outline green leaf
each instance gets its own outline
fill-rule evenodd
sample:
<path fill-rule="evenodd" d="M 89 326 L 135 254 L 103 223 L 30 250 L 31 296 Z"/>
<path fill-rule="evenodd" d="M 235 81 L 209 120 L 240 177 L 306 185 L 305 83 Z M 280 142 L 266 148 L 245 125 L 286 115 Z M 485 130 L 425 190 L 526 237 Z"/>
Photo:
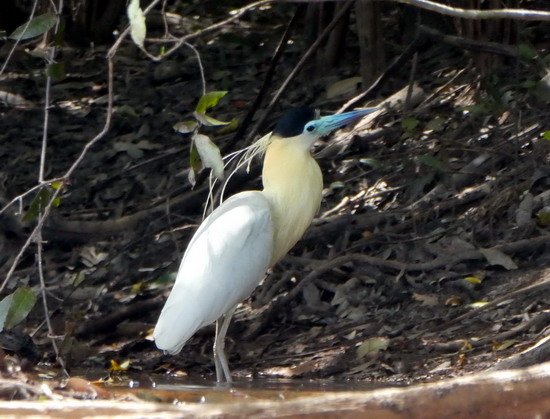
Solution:
<path fill-rule="evenodd" d="M 24 40 L 35 37 L 41 35 L 45 33 L 49 30 L 55 25 L 57 20 L 57 16 L 53 13 L 45 13 L 45 14 L 38 16 L 34 18 L 29 22 L 22 25 L 16 28 L 9 37 L 10 39 L 17 40 L 17 39 Z"/>
<path fill-rule="evenodd" d="M 482 283 L 482 279 L 476 276 L 475 276 L 471 275 L 473 276 L 468 276 L 464 278 L 466 281 L 473 285 L 479 285 Z"/>
<path fill-rule="evenodd" d="M 531 89 L 536 87 L 537 85 L 537 81 L 530 79 L 523 81 L 520 85 L 522 88 Z"/>
<path fill-rule="evenodd" d="M 550 226 L 550 208 L 546 207 L 542 209 L 536 214 L 536 216 L 538 225 L 545 227 Z"/>
<path fill-rule="evenodd" d="M 545 131 L 542 136 L 543 138 L 544 139 L 550 141 L 550 131 Z"/>
<path fill-rule="evenodd" d="M 228 92 L 226 91 L 213 91 L 207 93 L 201 97 L 194 111 L 200 114 L 205 114 L 207 110 L 216 106 L 219 102 Z"/>
<path fill-rule="evenodd" d="M 494 350 L 499 351 L 505 350 L 513 346 L 520 341 L 513 339 L 508 339 L 501 343 L 493 346 Z"/>
<path fill-rule="evenodd" d="M 0 303 L 0 331 L 6 328 L 10 329 L 14 327 L 24 320 L 35 305 L 37 297 L 31 289 L 27 287 L 20 287 L 13 293 L 5 297 Z"/>
<path fill-rule="evenodd" d="M 233 118 L 229 123 L 218 130 L 217 133 L 218 135 L 222 135 L 230 133 L 236 131 L 239 125 L 239 121 L 237 118 Z"/>
<path fill-rule="evenodd" d="M 50 186 L 51 186 L 51 188 L 55 190 L 59 190 L 62 186 L 63 185 L 62 182 L 58 181 L 53 181 L 55 182 L 52 182 Z"/>
<path fill-rule="evenodd" d="M 139 116 L 135 109 L 131 106 L 129 105 L 123 105 L 115 107 L 114 111 L 119 114 L 123 116 L 128 116 L 136 118 L 140 117 Z"/>
<path fill-rule="evenodd" d="M 31 289 L 27 287 L 20 287 L 12 294 L 13 298 L 11 304 L 5 323 L 5 327 L 12 328 L 19 324 L 25 319 L 36 303 L 37 297 Z"/>
<path fill-rule="evenodd" d="M 65 30 L 65 19 L 61 18 L 56 32 L 54 36 L 53 43 L 54 41 L 55 46 L 60 47 L 63 45 Z"/>
<path fill-rule="evenodd" d="M 34 198 L 31 202 L 29 208 L 23 217 L 23 221 L 28 222 L 35 220 L 38 216 L 41 211 L 45 208 L 51 197 L 51 194 L 49 188 L 41 188 L 38 192 Z"/>
<path fill-rule="evenodd" d="M 196 146 L 194 142 L 193 142 L 191 147 L 190 154 L 190 167 L 196 172 L 200 171 L 202 168 L 202 163 Z"/>
<path fill-rule="evenodd" d="M 481 103 L 481 104 L 468 105 L 463 107 L 463 111 L 473 115 L 471 116 L 484 115 L 491 113 L 489 107 L 485 104 Z"/>
<path fill-rule="evenodd" d="M 47 205 L 52 196 L 52 190 L 57 190 L 61 188 L 61 182 L 53 182 L 49 187 L 45 187 L 39 190 L 34 198 L 31 202 L 28 209 L 23 217 L 23 221 L 28 222 L 35 220 Z M 59 196 L 52 201 L 52 206 L 56 208 L 61 204 L 61 200 Z"/>
<path fill-rule="evenodd" d="M 516 48 L 518 48 L 518 52 L 521 58 L 529 60 L 535 59 L 536 58 L 538 54 L 537 50 L 532 47 L 532 46 L 525 44 L 521 44 Z"/>
<path fill-rule="evenodd" d="M 419 124 L 419 120 L 415 118 L 409 117 L 404 119 L 401 122 L 402 127 L 405 131 L 410 132 L 414 130 Z"/>
<path fill-rule="evenodd" d="M 195 186 L 196 181 L 195 180 L 195 176 L 202 168 L 202 163 L 196 146 L 193 140 L 192 141 L 189 158 L 189 164 L 190 168 L 188 178 L 192 186 Z"/>
<path fill-rule="evenodd" d="M 432 131 L 437 132 L 441 131 L 444 125 L 445 121 L 444 119 L 438 116 L 428 122 L 424 128 L 424 132 Z"/>
<path fill-rule="evenodd" d="M 77 273 L 74 278 L 73 285 L 74 287 L 78 287 L 79 285 L 83 283 L 86 278 L 86 273 L 85 275 L 84 271 L 81 271 Z"/>
<path fill-rule="evenodd" d="M 447 169 L 444 163 L 440 160 L 430 155 L 423 155 L 418 157 L 418 161 L 422 164 L 429 167 L 441 172 L 443 172 L 447 170 Z"/>
<path fill-rule="evenodd" d="M 47 76 L 51 78 L 55 81 L 59 81 L 65 78 L 66 74 L 65 68 L 65 64 L 62 62 L 56 62 L 58 63 L 53 63 L 48 65 L 46 68 L 46 72 Z"/>
<path fill-rule="evenodd" d="M 227 122 L 220 121 L 214 118 L 202 113 L 194 112 L 194 117 L 202 124 L 206 126 L 221 126 L 228 125 L 232 122 L 231 121 Z"/>

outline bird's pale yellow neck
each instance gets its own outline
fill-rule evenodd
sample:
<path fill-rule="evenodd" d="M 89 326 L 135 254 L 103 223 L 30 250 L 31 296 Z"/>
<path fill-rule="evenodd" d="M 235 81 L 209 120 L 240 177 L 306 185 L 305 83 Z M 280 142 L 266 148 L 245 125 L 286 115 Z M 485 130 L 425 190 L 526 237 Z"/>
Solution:
<path fill-rule="evenodd" d="M 291 139 L 277 139 L 272 140 L 266 151 L 263 168 L 263 178 L 264 192 L 271 202 L 275 229 L 275 246 L 271 266 L 281 259 L 296 243 L 302 236 L 312 221 L 320 206 L 323 183 L 321 171 L 317 163 L 311 155 L 309 149 Z"/>

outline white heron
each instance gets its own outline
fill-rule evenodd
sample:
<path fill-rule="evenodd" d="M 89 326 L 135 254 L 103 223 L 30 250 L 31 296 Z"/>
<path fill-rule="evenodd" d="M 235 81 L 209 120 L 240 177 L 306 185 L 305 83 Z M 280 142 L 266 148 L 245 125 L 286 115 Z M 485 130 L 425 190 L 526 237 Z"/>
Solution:
<path fill-rule="evenodd" d="M 154 338 L 158 348 L 172 354 L 177 354 L 192 335 L 203 326 L 216 322 L 216 331 L 213 349 L 217 380 L 231 382 L 231 375 L 224 349 L 225 337 L 232 316 L 238 304 L 248 297 L 265 276 L 267 270 L 279 261 L 297 242 L 305 232 L 320 207 L 323 182 L 320 167 L 310 153 L 310 148 L 315 141 L 335 130 L 376 110 L 372 108 L 351 111 L 345 113 L 317 118 L 314 109 L 299 106 L 285 113 L 270 136 L 264 137 L 265 154 L 262 174 L 263 190 L 241 192 L 227 199 L 202 222 L 189 243 L 181 262 L 175 282 L 154 329 Z"/>

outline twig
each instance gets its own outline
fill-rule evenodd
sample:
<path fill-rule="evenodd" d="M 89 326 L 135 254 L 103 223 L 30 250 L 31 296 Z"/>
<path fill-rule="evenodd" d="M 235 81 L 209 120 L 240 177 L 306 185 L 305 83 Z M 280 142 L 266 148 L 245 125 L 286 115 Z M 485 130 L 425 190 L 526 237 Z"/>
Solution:
<path fill-rule="evenodd" d="M 56 358 L 65 376 L 70 377 L 65 367 L 64 361 L 62 359 L 55 339 L 56 339 L 51 322 L 47 300 L 45 278 L 44 280 L 43 263 L 42 255 L 43 253 L 43 244 L 41 231 L 38 231 L 36 236 L 37 240 L 37 261 L 40 284 L 40 290 L 45 319 L 46 325 L 47 323 L 48 332 Z"/>
<path fill-rule="evenodd" d="M 46 71 L 46 79 L 44 111 L 44 117 L 42 141 L 42 145 L 41 149 L 38 182 L 43 184 L 44 180 L 45 165 L 48 135 L 49 121 L 50 98 L 51 88 L 51 77 L 48 71 Z M 54 34 L 58 33 L 63 7 L 63 0 L 60 0 L 56 11 L 57 17 L 54 29 Z M 49 54 L 48 63 L 53 63 L 55 59 L 56 51 L 55 43 L 50 49 Z M 47 32 L 44 36 L 47 37 Z"/>
<path fill-rule="evenodd" d="M 496 42 L 482 41 L 472 39 L 468 39 L 457 36 L 444 34 L 432 28 L 420 24 L 419 30 L 422 34 L 427 36 L 434 41 L 439 41 L 455 47 L 476 52 L 482 52 L 496 54 L 514 58 L 518 58 L 519 56 L 518 50 L 514 46 L 501 44 Z"/>
<path fill-rule="evenodd" d="M 412 63 L 409 80 L 409 84 L 408 87 L 405 101 L 404 106 L 404 111 L 409 111 L 411 108 L 411 98 L 414 86 L 414 84 L 418 59 L 418 52 L 415 52 L 413 56 Z"/>
<path fill-rule="evenodd" d="M 192 45 L 190 43 L 186 42 L 185 41 L 184 45 L 190 48 L 195 54 L 197 59 L 201 80 L 202 92 L 203 96 L 205 95 L 207 90 L 206 87 L 206 81 L 205 76 L 204 69 L 199 51 Z"/>

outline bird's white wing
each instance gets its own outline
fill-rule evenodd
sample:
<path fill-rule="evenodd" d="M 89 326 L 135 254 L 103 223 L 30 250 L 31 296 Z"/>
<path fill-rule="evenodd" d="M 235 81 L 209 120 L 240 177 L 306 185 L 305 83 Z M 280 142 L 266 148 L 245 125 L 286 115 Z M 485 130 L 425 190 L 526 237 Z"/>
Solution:
<path fill-rule="evenodd" d="M 154 336 L 157 347 L 173 354 L 178 353 L 186 342 L 199 328 L 213 322 L 249 295 L 262 279 L 269 265 L 273 250 L 273 226 L 269 202 L 260 191 L 238 193 L 226 201 L 205 219 L 191 240 L 181 262 L 174 286 L 162 311 L 154 331 Z"/>

